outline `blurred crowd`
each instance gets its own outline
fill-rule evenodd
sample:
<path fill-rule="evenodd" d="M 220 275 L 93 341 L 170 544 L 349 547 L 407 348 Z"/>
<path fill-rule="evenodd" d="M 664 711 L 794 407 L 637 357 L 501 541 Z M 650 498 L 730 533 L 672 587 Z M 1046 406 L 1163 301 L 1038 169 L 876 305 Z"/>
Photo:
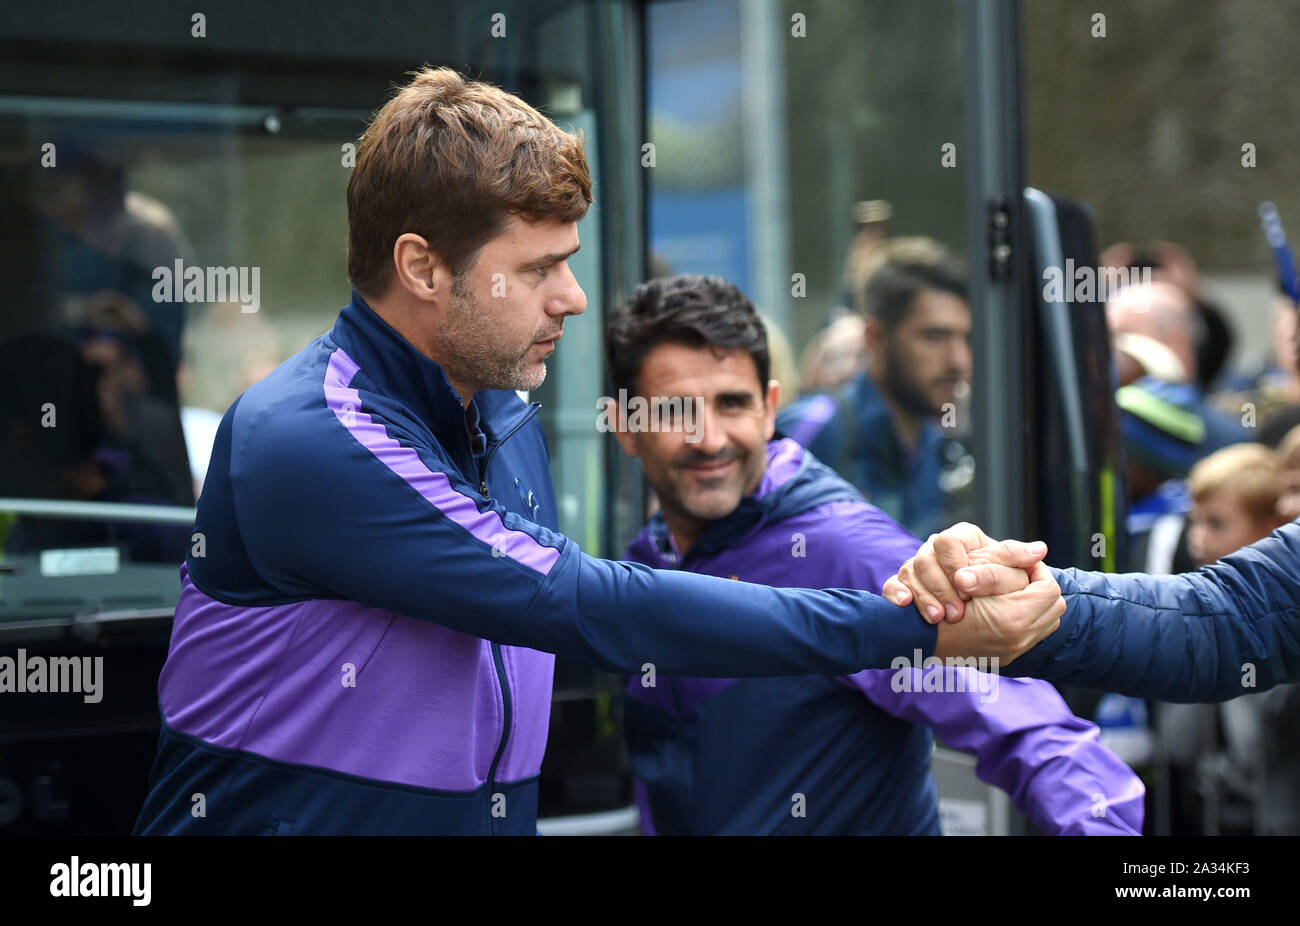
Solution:
<path fill-rule="evenodd" d="M 1273 308 L 1272 355 L 1248 368 L 1228 368 L 1235 336 L 1229 313 L 1208 298 L 1195 262 L 1187 250 L 1168 241 L 1143 246 L 1118 242 L 1099 255 L 1098 280 L 1111 268 L 1125 284 L 1103 293 L 1126 470 L 1128 571 L 1173 574 L 1206 566 L 1300 517 L 1300 368 L 1297 364 L 1297 307 L 1280 280 Z M 857 203 L 853 214 L 858 229 L 846 259 L 843 290 L 790 373 L 799 383 L 778 417 L 778 428 L 836 468 L 876 504 L 921 538 L 972 515 L 971 494 L 975 462 L 969 452 L 970 316 L 965 275 L 951 251 L 934 239 L 892 237 L 888 202 Z M 1109 695 L 1092 701 L 1092 717 L 1129 762 L 1150 776 L 1160 805 L 1152 816 L 1172 834 L 1300 834 L 1300 686 L 1285 686 L 1218 705 L 1169 705 Z"/>

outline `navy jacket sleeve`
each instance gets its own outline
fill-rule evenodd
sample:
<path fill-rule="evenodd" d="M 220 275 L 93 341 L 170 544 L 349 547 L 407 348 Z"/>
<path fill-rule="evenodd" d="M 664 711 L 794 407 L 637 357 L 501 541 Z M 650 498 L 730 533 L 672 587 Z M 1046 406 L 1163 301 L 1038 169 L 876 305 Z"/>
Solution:
<path fill-rule="evenodd" d="M 1111 575 L 1069 569 L 1055 572 L 1068 605 L 1059 629 L 1004 670 L 1007 674 L 1036 676 L 1058 682 L 1170 702 L 1218 702 L 1300 679 L 1300 521 L 1197 572 L 1171 576 Z"/>
<path fill-rule="evenodd" d="M 496 642 L 539 649 L 621 673 L 638 674 L 648 662 L 660 673 L 697 676 L 836 675 L 889 665 L 892 657 L 918 649 L 932 654 L 936 633 L 915 612 L 863 591 L 787 590 L 592 558 L 573 542 L 484 498 L 439 456 L 440 450 L 394 424 L 362 415 L 346 429 L 324 408 L 319 415 L 262 413 L 262 418 L 242 421 L 231 454 L 231 477 L 238 528 L 259 575 L 288 598 L 313 596 L 352 600 Z"/>

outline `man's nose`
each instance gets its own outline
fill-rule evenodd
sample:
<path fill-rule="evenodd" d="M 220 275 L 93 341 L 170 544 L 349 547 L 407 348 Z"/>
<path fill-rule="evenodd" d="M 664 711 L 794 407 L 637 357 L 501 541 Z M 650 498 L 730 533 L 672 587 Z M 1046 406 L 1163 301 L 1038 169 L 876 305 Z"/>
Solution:
<path fill-rule="evenodd" d="M 727 445 L 726 431 L 705 404 L 697 399 L 690 399 L 694 409 L 694 434 L 688 434 L 692 448 L 699 454 L 714 455 L 721 452 Z"/>
<path fill-rule="evenodd" d="M 970 378 L 973 363 L 971 346 L 967 340 L 957 340 L 951 361 L 952 365 L 959 370 L 964 378 Z"/>
<path fill-rule="evenodd" d="M 548 304 L 548 313 L 557 316 L 579 315 L 585 311 L 587 304 L 587 298 L 576 277 L 568 266 L 566 261 L 564 288 Z"/>

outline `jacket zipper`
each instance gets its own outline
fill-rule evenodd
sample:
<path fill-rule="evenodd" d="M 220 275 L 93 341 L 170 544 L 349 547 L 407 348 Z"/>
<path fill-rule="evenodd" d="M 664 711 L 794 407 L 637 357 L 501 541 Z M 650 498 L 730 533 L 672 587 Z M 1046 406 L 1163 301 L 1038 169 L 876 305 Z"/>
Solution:
<path fill-rule="evenodd" d="M 493 660 L 502 694 L 503 708 L 503 727 L 501 739 L 490 769 L 488 782 L 489 794 L 489 832 L 496 833 L 495 817 L 492 815 L 494 808 L 496 789 L 495 775 L 509 736 L 512 722 L 512 704 L 501 651 L 498 644 L 492 642 L 491 649 Z"/>
<path fill-rule="evenodd" d="M 480 483 L 479 490 L 483 497 L 489 497 L 488 487 L 486 481 L 486 473 L 495 454 L 501 445 L 521 428 L 535 417 L 540 409 L 540 403 L 531 403 L 529 412 L 489 449 L 479 470 Z"/>
<path fill-rule="evenodd" d="M 495 642 L 490 644 L 494 664 L 502 697 L 503 709 L 503 725 L 501 738 L 490 768 L 488 779 L 489 801 L 489 832 L 495 832 L 495 818 L 491 816 L 494 799 L 496 773 L 511 731 L 513 710 L 512 701 L 500 646 Z M 493 456 L 501 445 L 535 416 L 540 408 L 540 403 L 530 403 L 530 411 L 489 450 L 479 471 L 480 481 L 480 491 L 484 498 L 488 497 L 488 487 L 486 481 L 486 473 Z"/>

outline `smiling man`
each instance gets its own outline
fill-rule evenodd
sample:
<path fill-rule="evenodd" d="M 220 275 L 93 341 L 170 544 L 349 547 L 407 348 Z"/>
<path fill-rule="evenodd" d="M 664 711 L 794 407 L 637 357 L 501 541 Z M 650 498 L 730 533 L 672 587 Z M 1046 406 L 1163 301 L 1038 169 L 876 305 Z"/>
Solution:
<path fill-rule="evenodd" d="M 906 666 L 846 674 L 747 679 L 636 675 L 629 681 L 626 728 L 645 832 L 666 834 L 939 834 L 938 794 L 930 773 L 931 729 L 952 746 L 976 754 L 978 777 L 1001 788 L 1047 834 L 1135 835 L 1142 830 L 1144 787 L 1117 756 L 1100 744 L 1097 727 L 1072 715 L 1052 685 L 958 668 Z M 696 406 L 697 441 L 689 442 L 684 430 L 633 429 L 624 416 L 615 435 L 624 451 L 639 458 L 662 508 L 629 547 L 625 558 L 654 567 L 787 587 L 877 589 L 921 544 L 791 439 L 773 435 L 780 388 L 770 375 L 766 330 L 746 297 L 732 284 L 714 277 L 682 276 L 646 283 L 611 317 L 607 331 L 608 365 L 617 387 L 655 403 L 690 402 Z"/>
<path fill-rule="evenodd" d="M 937 631 L 912 613 L 866 593 L 782 590 L 595 559 L 556 531 L 555 502 L 537 410 L 514 392 L 539 386 L 567 318 L 583 313 L 587 301 L 567 262 L 580 245 L 576 225 L 593 200 L 582 144 L 516 97 L 443 69 L 425 69 L 379 111 L 362 138 L 348 186 L 348 270 L 355 292 L 333 327 L 240 396 L 221 420 L 199 508 L 158 693 L 163 723 L 148 795 L 135 829 L 142 833 L 535 833 L 538 776 L 547 736 L 554 653 L 623 673 L 654 664 L 663 671 L 745 676 L 843 672 L 887 664 L 897 653 L 991 649 L 1005 659 L 1021 652 L 1059 624 L 1061 602 L 1050 583 L 1003 600 L 993 631 Z"/>

